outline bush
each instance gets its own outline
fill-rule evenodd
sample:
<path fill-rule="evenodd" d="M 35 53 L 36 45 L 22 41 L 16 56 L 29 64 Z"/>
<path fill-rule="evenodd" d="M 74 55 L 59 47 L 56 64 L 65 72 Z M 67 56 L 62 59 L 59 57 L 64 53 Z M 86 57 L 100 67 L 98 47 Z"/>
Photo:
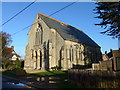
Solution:
<path fill-rule="evenodd" d="M 21 61 L 20 60 L 16 60 L 15 64 L 16 66 L 16 68 L 21 68 Z"/>
<path fill-rule="evenodd" d="M 24 69 L 20 68 L 14 68 L 14 69 L 6 71 L 8 73 L 10 73 L 15 76 L 22 76 L 26 75 L 26 71 Z"/>
<path fill-rule="evenodd" d="M 61 67 L 56 65 L 56 66 L 50 68 L 53 70 L 61 70 L 63 68 Z"/>
<path fill-rule="evenodd" d="M 15 74 L 21 76 L 22 75 L 26 75 L 26 71 L 24 69 L 20 68 L 15 68 L 13 71 Z"/>
<path fill-rule="evenodd" d="M 7 70 L 12 70 L 16 68 L 17 67 L 13 64 L 11 64 L 7 66 Z"/>
<path fill-rule="evenodd" d="M 19 68 L 20 70 L 21 66 L 21 61 L 19 60 L 17 60 L 11 63 L 7 66 L 7 70 L 11 70 Z"/>

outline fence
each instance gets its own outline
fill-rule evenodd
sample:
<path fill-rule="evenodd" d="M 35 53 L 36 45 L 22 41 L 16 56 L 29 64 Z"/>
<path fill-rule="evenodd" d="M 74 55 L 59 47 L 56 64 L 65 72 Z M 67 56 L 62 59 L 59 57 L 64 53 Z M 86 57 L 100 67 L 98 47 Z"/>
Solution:
<path fill-rule="evenodd" d="M 120 88 L 120 72 L 106 71 L 101 71 L 95 70 L 97 71 L 93 70 L 83 70 L 75 69 L 72 69 L 68 70 L 68 81 L 77 85 L 78 88 Z"/>

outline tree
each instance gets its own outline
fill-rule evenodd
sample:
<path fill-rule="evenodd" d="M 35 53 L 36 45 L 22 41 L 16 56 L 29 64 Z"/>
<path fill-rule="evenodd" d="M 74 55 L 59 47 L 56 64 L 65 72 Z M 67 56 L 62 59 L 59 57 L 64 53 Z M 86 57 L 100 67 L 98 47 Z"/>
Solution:
<path fill-rule="evenodd" d="M 2 48 L 3 50 L 5 46 L 6 48 L 9 44 L 10 46 L 11 41 L 12 43 L 11 35 L 5 32 L 0 32 L 2 35 Z"/>
<path fill-rule="evenodd" d="M 9 59 L 11 51 L 10 49 L 7 49 L 7 46 L 10 45 L 11 41 L 12 43 L 11 35 L 5 32 L 0 32 L 1 37 L 2 36 L 1 40 L 2 38 L 1 43 L 2 41 L 1 45 L 2 43 L 2 64 L 5 70 L 7 64 L 9 61 Z"/>
<path fill-rule="evenodd" d="M 120 36 L 120 2 L 98 2 L 97 1 L 96 6 L 97 4 L 96 9 L 93 10 L 97 11 L 95 13 L 99 15 L 95 18 L 102 19 L 102 21 L 98 24 L 94 24 L 97 25 L 98 25 L 105 29 L 106 30 L 100 33 L 105 34 L 106 34 L 113 37 L 114 38 L 119 38 Z"/>

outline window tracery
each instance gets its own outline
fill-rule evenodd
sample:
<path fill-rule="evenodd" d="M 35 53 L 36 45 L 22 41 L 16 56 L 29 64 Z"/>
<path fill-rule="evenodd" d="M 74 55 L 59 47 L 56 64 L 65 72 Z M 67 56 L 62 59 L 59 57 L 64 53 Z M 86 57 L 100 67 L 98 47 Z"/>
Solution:
<path fill-rule="evenodd" d="M 43 33 L 42 26 L 39 22 L 38 24 L 38 27 L 36 31 L 36 37 L 35 44 L 40 45 L 38 44 L 42 44 L 43 38 Z"/>

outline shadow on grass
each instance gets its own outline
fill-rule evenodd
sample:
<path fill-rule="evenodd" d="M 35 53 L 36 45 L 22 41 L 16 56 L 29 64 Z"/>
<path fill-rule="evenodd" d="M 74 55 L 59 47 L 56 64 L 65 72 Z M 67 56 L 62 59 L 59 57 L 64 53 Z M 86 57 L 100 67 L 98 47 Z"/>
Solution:
<path fill-rule="evenodd" d="M 68 72 L 66 71 L 53 71 L 41 72 L 37 73 L 27 74 L 27 73 L 23 76 L 16 74 L 16 72 L 12 73 L 11 71 L 4 71 L 3 74 L 4 75 L 12 77 L 18 78 L 18 77 L 26 81 L 31 82 L 31 84 L 35 84 L 41 87 L 42 88 L 47 87 L 48 88 L 49 87 L 50 88 L 58 86 L 56 87 L 60 88 L 74 88 L 76 87 L 72 84 L 68 82 Z"/>
<path fill-rule="evenodd" d="M 37 77 L 33 80 L 37 80 L 37 78 L 39 78 L 41 83 L 42 81 L 43 78 L 43 82 L 49 83 L 49 85 L 51 81 L 52 82 L 57 83 L 55 84 L 59 87 L 57 88 L 75 88 L 75 85 L 72 84 L 68 82 L 68 72 L 66 71 L 49 71 L 45 72 L 41 72 L 37 73 L 29 74 L 29 79 L 31 75 L 31 77 Z M 47 84 L 46 83 L 46 85 L 47 85 Z"/>
<path fill-rule="evenodd" d="M 68 75 L 67 72 L 59 71 L 46 71 L 48 72 L 43 72 L 28 74 L 30 75 L 43 76 L 67 76 Z"/>
<path fill-rule="evenodd" d="M 2 71 L 2 75 L 4 76 L 5 74 L 5 76 L 16 77 L 26 76 L 27 74 L 25 70 L 21 69 L 13 69 L 15 70 L 10 70 Z"/>

